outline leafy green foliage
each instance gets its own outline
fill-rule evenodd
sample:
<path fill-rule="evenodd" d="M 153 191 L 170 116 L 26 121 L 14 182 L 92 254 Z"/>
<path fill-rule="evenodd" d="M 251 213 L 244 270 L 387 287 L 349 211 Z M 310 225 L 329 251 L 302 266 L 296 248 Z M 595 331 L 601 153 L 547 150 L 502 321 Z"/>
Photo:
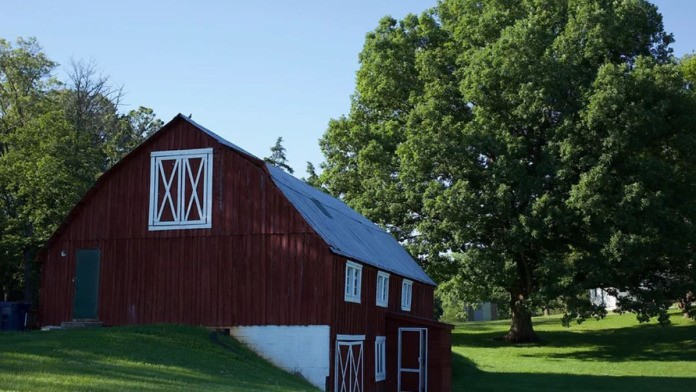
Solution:
<path fill-rule="evenodd" d="M 696 86 L 696 54 L 692 53 L 692 54 L 687 55 L 680 59 L 680 67 L 685 78 L 689 82 L 692 89 Z"/>
<path fill-rule="evenodd" d="M 151 135 L 162 127 L 164 123 L 161 119 L 157 118 L 152 108 L 140 106 L 138 109 L 132 110 L 125 114 L 119 116 L 119 121 L 115 128 L 113 133 L 105 143 L 103 148 L 107 157 L 108 165 L 111 166 L 117 162 L 124 156 L 131 151 Z"/>
<path fill-rule="evenodd" d="M 142 107 L 125 115 L 118 112 L 121 92 L 108 84 L 108 78 L 97 75 L 93 65 L 73 62 L 69 71 L 69 81 L 63 84 L 50 76 L 57 65 L 46 57 L 35 39 L 24 40 L 20 38 L 15 45 L 0 39 L 0 224 L 0 298 L 32 300 L 33 295 L 32 278 L 36 279 L 33 264 L 35 252 L 57 227 L 71 208 L 94 182 L 100 174 L 162 125 L 151 109 Z"/>
<path fill-rule="evenodd" d="M 321 181 L 319 176 L 316 172 L 315 166 L 309 161 L 307 161 L 306 171 L 308 175 L 308 177 L 307 178 L 303 178 L 303 182 L 304 181 L 310 185 L 316 187 L 320 189 L 321 187 Z"/>
<path fill-rule="evenodd" d="M 3 298 L 7 298 L 11 295 L 20 295 L 23 272 L 23 259 L 26 249 L 36 246 L 36 242 L 32 237 L 33 225 L 26 215 L 27 211 L 21 199 L 22 195 L 16 190 L 16 184 L 21 183 L 18 173 L 14 171 L 13 163 L 8 156 L 12 151 L 14 138 L 30 129 L 30 122 L 51 104 L 46 95 L 49 89 L 55 86 L 56 81 L 50 78 L 50 72 L 56 64 L 47 59 L 34 39 L 18 39 L 16 48 L 4 40 L 0 39 L 0 201 L 0 220 L 3 224 L 0 228 L 0 282 Z"/>
<path fill-rule="evenodd" d="M 434 10 L 399 21 L 385 17 L 366 38 L 349 116 L 332 120 L 320 144 L 327 159 L 320 179 L 324 187 L 384 227 L 406 244 L 436 280 L 449 283 L 438 293 L 464 301 L 485 301 L 506 291 L 513 318 L 510 341 L 535 341 L 530 319 L 531 311 L 557 302 L 573 320 L 604 316 L 604 311 L 589 303 L 588 288 L 613 287 L 635 294 L 622 303 L 624 309 L 638 313 L 639 319 L 665 313 L 670 298 L 694 285 L 693 249 L 696 185 L 693 181 L 696 105 L 671 57 L 672 37 L 664 32 L 661 17 L 653 5 L 644 0 L 604 1 L 547 0 L 508 1 L 444 0 Z"/>

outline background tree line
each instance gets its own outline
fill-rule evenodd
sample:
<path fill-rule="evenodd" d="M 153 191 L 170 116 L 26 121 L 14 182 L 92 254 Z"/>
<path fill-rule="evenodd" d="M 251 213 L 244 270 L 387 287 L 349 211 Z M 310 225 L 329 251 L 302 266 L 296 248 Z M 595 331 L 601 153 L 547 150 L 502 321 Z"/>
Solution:
<path fill-rule="evenodd" d="M 37 40 L 19 38 L 14 44 L 0 38 L 0 299 L 32 301 L 36 293 L 34 258 L 37 251 L 65 217 L 68 212 L 101 174 L 150 134 L 160 128 L 162 124 L 151 109 L 142 106 L 126 113 L 121 112 L 122 89 L 111 84 L 108 77 L 101 75 L 93 64 L 75 60 L 67 66 L 67 80 L 59 80 L 54 75 L 58 65 L 44 54 Z"/>

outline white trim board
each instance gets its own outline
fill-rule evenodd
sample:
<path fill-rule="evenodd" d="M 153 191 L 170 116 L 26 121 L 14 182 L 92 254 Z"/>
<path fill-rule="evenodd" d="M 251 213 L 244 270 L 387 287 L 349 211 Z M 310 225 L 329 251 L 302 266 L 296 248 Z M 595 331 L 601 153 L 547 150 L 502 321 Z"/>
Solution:
<path fill-rule="evenodd" d="M 195 154 L 213 154 L 213 148 L 201 148 L 199 149 L 175 150 L 151 151 L 151 157 L 172 156 L 185 156 Z"/>
<path fill-rule="evenodd" d="M 428 358 L 429 354 L 428 349 L 428 328 L 404 327 L 398 329 L 398 339 L 397 362 L 397 390 L 401 390 L 401 377 L 402 373 L 419 373 L 419 382 L 424 387 L 423 391 L 427 392 L 428 388 Z M 419 332 L 419 369 L 406 368 L 402 368 L 402 332 Z M 422 353 L 425 358 L 420 357 Z"/>
<path fill-rule="evenodd" d="M 336 336 L 336 340 L 347 341 L 364 341 L 365 339 L 365 335 L 353 335 L 337 334 Z"/>
<path fill-rule="evenodd" d="M 334 374 L 334 391 L 347 392 L 362 392 L 364 385 L 364 340 L 337 340 L 335 345 Z M 341 350 L 342 345 L 347 347 L 347 356 L 343 358 Z M 358 355 L 356 359 L 353 347 L 358 346 Z M 339 388 L 339 378 L 342 382 Z"/>

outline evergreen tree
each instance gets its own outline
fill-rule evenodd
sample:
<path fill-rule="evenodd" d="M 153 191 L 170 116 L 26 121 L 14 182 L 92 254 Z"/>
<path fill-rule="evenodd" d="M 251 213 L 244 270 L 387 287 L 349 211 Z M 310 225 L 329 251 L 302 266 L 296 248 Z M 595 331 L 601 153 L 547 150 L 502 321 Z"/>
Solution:
<path fill-rule="evenodd" d="M 271 152 L 269 156 L 264 158 L 264 161 L 289 173 L 293 175 L 294 170 L 288 165 L 286 155 L 286 148 L 282 145 L 283 139 L 282 137 L 278 137 L 274 146 L 270 148 Z"/>
<path fill-rule="evenodd" d="M 316 170 L 313 164 L 309 161 L 307 161 L 307 165 L 306 170 L 308 177 L 307 178 L 303 178 L 304 181 L 310 185 L 319 189 L 321 189 L 321 184 L 319 175 L 316 172 Z"/>

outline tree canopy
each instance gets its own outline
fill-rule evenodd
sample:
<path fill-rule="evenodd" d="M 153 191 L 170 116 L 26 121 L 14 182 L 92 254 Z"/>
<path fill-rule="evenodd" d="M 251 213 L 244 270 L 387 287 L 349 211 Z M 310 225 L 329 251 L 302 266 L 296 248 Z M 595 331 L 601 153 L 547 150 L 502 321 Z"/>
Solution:
<path fill-rule="evenodd" d="M 386 16 L 366 37 L 349 114 L 331 121 L 320 143 L 326 158 L 320 180 L 323 187 L 383 226 L 404 243 L 446 291 L 445 296 L 476 302 L 506 295 L 513 319 L 507 339 L 514 342 L 537 341 L 530 321 L 533 309 L 556 303 L 565 313 L 565 321 L 604 316 L 605 310 L 590 303 L 587 289 L 598 287 L 632 292 L 620 302 L 621 309 L 635 312 L 641 321 L 657 315 L 665 323 L 668 303 L 694 287 L 693 248 L 696 190 L 696 100 L 671 53 L 672 36 L 664 32 L 662 18 L 655 6 L 644 0 L 534 0 L 512 1 L 445 0 L 420 16 L 409 15 L 399 21 Z"/>
<path fill-rule="evenodd" d="M 125 114 L 119 112 L 121 89 L 111 86 L 107 77 L 98 75 L 93 64 L 74 61 L 67 69 L 68 80 L 62 82 L 51 75 L 58 65 L 46 57 L 36 39 L 19 39 L 13 44 L 0 38 L 0 291 L 0 299 L 16 299 L 32 300 L 35 288 L 32 284 L 34 254 L 57 227 L 70 209 L 94 182 L 99 175 L 163 124 L 150 109 L 143 107 Z"/>
<path fill-rule="evenodd" d="M 684 75 L 684 76 L 689 83 L 691 89 L 694 89 L 696 85 L 696 53 L 692 53 L 687 55 L 680 59 L 680 66 Z"/>

